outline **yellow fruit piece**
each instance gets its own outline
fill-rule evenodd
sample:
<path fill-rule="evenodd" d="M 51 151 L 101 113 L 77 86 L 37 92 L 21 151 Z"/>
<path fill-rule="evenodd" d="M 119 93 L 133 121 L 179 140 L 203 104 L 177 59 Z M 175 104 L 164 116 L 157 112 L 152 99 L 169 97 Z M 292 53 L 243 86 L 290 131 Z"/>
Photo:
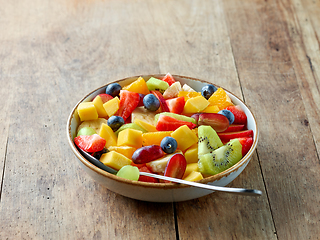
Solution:
<path fill-rule="evenodd" d="M 108 148 L 111 146 L 116 146 L 117 144 L 117 138 L 114 132 L 113 131 L 107 124 L 103 123 L 101 126 L 100 130 L 99 135 L 106 140 L 106 142 L 105 147 Z"/>
<path fill-rule="evenodd" d="M 140 119 L 135 119 L 134 122 L 135 123 L 144 129 L 148 132 L 156 132 L 157 130 L 155 126 L 150 124 L 147 122 Z"/>
<path fill-rule="evenodd" d="M 81 121 L 94 120 L 98 118 L 98 114 L 96 109 L 93 103 L 94 102 L 83 102 L 79 104 L 77 109 L 78 113 L 79 116 Z"/>
<path fill-rule="evenodd" d="M 123 166 L 130 165 L 131 165 L 132 161 L 132 160 L 121 154 L 115 151 L 111 151 L 107 153 L 106 153 L 101 156 L 100 160 L 103 164 L 112 168 L 116 170 L 120 170 Z"/>
<path fill-rule="evenodd" d="M 184 155 L 186 160 L 188 164 L 191 163 L 197 163 L 198 161 L 198 144 L 196 144 L 187 149 Z"/>
<path fill-rule="evenodd" d="M 138 130 L 128 128 L 119 132 L 118 137 L 117 146 L 130 146 L 135 148 L 139 148 L 142 147 L 142 132 Z"/>
<path fill-rule="evenodd" d="M 138 107 L 132 112 L 131 117 L 132 115 L 131 119 L 133 123 L 136 120 L 134 119 L 139 119 L 152 125 L 156 124 L 155 123 L 155 115 L 157 114 L 156 112 L 152 112 L 148 110 L 143 107 Z"/>
<path fill-rule="evenodd" d="M 174 131 L 170 136 L 177 140 L 178 146 L 178 148 L 183 151 L 185 150 L 194 144 L 198 142 L 198 138 L 197 136 L 188 126 L 184 125 Z"/>
<path fill-rule="evenodd" d="M 218 106 L 216 105 L 214 105 L 210 106 L 210 105 L 202 111 L 205 113 L 218 113 L 220 110 Z"/>
<path fill-rule="evenodd" d="M 199 96 L 201 96 L 201 93 L 199 92 L 191 92 L 185 91 L 181 91 L 178 93 L 178 97 L 184 97 L 185 101 L 185 103 L 188 99 L 193 98 Z"/>
<path fill-rule="evenodd" d="M 202 96 L 198 96 L 187 100 L 184 107 L 183 113 L 187 113 L 185 114 L 192 113 L 198 113 L 205 109 L 209 104 L 210 104 L 208 100 Z"/>
<path fill-rule="evenodd" d="M 93 101 L 92 101 L 97 111 L 99 117 L 101 118 L 108 117 L 108 115 L 103 106 L 103 102 L 100 96 L 96 96 Z"/>
<path fill-rule="evenodd" d="M 168 154 L 163 157 L 150 162 L 146 163 L 146 165 L 151 171 L 155 173 L 159 173 L 163 174 L 165 170 L 167 163 L 172 156 L 178 153 L 183 153 L 180 151 L 176 151 L 176 152 L 172 154 Z"/>
<path fill-rule="evenodd" d="M 189 175 L 192 171 L 199 171 L 198 167 L 198 163 L 189 163 L 191 164 L 187 164 L 185 172 L 183 176 L 183 179 Z"/>
<path fill-rule="evenodd" d="M 118 110 L 119 109 L 119 105 L 120 101 L 118 97 L 114 97 L 114 98 L 103 104 L 103 106 L 109 117 L 113 116 Z"/>
<path fill-rule="evenodd" d="M 136 150 L 137 149 L 129 146 L 111 146 L 107 149 L 110 151 L 115 151 L 125 156 L 130 159 L 132 159 L 132 156 L 133 154 Z"/>
<path fill-rule="evenodd" d="M 201 173 L 197 171 L 192 171 L 194 172 L 191 172 L 188 176 L 183 179 L 183 180 L 190 181 L 197 181 L 203 179 L 203 177 Z"/>
<path fill-rule="evenodd" d="M 80 129 L 84 127 L 89 127 L 93 128 L 96 132 L 97 133 L 101 132 L 100 131 L 100 127 L 101 129 L 102 123 L 103 123 L 107 124 L 107 120 L 104 118 L 97 118 L 99 119 L 85 121 L 80 124 L 77 129 L 77 131 L 78 133 Z"/>
<path fill-rule="evenodd" d="M 131 84 L 124 87 L 123 86 L 123 90 L 127 90 L 133 92 L 144 94 L 146 95 L 150 93 L 148 89 L 147 85 L 145 81 L 142 77 L 140 77 L 135 81 L 131 83 Z"/>
<path fill-rule="evenodd" d="M 229 106 L 232 106 L 233 104 L 230 98 L 224 90 L 225 89 L 219 88 L 218 88 L 216 92 L 214 92 L 208 100 L 210 102 L 210 106 L 215 105 L 217 105 L 218 106 L 220 110 L 224 109 Z"/>
<path fill-rule="evenodd" d="M 163 138 L 167 136 L 171 136 L 171 133 L 173 133 L 173 131 L 161 131 L 157 132 L 153 132 L 143 133 L 142 136 L 143 146 L 156 145 L 160 145 L 161 142 Z"/>

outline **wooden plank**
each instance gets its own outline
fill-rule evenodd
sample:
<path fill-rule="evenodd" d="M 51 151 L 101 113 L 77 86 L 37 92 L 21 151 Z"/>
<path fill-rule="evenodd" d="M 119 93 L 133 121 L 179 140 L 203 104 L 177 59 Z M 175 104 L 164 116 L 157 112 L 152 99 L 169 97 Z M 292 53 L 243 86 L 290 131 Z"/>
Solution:
<path fill-rule="evenodd" d="M 297 78 L 297 73 L 294 67 L 289 50 L 290 36 L 287 30 L 286 21 L 280 13 L 278 4 L 274 1 L 244 1 L 240 2 L 231 0 L 225 2 L 228 24 L 232 47 L 242 87 L 246 101 L 256 114 L 260 124 L 260 141 L 258 147 L 259 160 L 261 165 L 278 239 L 316 239 L 320 234 L 319 229 L 320 193 L 319 161 L 309 124 L 309 120 L 302 99 Z M 284 4 L 282 8 L 290 8 L 289 4 Z"/>

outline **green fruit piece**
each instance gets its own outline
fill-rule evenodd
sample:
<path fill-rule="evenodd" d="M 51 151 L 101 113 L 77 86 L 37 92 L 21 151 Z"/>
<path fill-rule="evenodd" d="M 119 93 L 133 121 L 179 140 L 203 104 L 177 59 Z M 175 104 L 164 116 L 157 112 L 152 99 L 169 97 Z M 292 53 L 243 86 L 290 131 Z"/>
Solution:
<path fill-rule="evenodd" d="M 123 166 L 117 173 L 116 176 L 124 178 L 129 180 L 138 181 L 140 175 L 139 173 L 139 169 L 137 167 L 129 165 L 125 165 L 127 166 Z"/>
<path fill-rule="evenodd" d="M 155 125 L 158 121 L 158 119 L 160 115 L 163 115 L 175 118 L 175 119 L 184 121 L 191 122 L 195 124 L 197 124 L 195 119 L 193 118 L 182 115 L 181 115 L 174 113 L 166 112 L 162 112 L 164 113 L 160 113 L 155 116 Z"/>
<path fill-rule="evenodd" d="M 207 126 L 203 125 L 198 127 L 198 155 L 199 157 L 205 154 L 210 153 L 222 146 L 223 146 L 223 144 L 215 130 L 210 126 Z"/>
<path fill-rule="evenodd" d="M 93 128 L 89 127 L 85 127 L 81 128 L 78 132 L 77 137 L 81 135 L 91 135 L 96 134 L 96 132 Z"/>
<path fill-rule="evenodd" d="M 135 123 L 130 123 L 122 125 L 115 133 L 117 137 L 120 131 L 121 133 L 121 131 L 129 128 L 132 129 L 138 130 L 144 133 L 148 132 L 137 124 Z"/>
<path fill-rule="evenodd" d="M 239 161 L 242 157 L 242 146 L 238 139 L 234 139 L 230 141 L 230 142 L 223 146 L 210 153 L 200 156 L 200 158 L 198 162 L 198 166 L 201 173 L 206 174 L 214 175 L 222 172 L 231 167 Z"/>
<path fill-rule="evenodd" d="M 166 89 L 169 88 L 169 84 L 167 82 L 157 79 L 153 77 L 151 77 L 146 83 L 149 90 L 150 91 L 156 90 L 162 93 L 163 94 Z"/>

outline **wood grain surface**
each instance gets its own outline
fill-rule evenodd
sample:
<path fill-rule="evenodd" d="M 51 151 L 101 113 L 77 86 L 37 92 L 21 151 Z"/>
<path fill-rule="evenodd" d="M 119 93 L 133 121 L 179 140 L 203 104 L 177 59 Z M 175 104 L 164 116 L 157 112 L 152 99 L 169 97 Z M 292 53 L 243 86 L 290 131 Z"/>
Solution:
<path fill-rule="evenodd" d="M 280 239 L 320 239 L 320 233 L 320 57 L 320 2 L 316 0 L 242 0 L 202 0 L 68 0 L 20 0 L 8 1 L 0 0 L 0 100 L 1 104 L 0 157 L 0 239 Z M 65 132 L 67 118 L 73 106 L 88 92 L 110 81 L 132 76 L 167 72 L 203 79 L 224 87 L 243 99 L 256 116 L 260 131 L 260 137 L 257 149 L 249 165 L 229 186 L 261 189 L 264 195 L 257 198 L 218 193 L 190 201 L 175 203 L 148 203 L 125 198 L 110 191 L 95 182 L 81 169 L 68 145 Z"/>

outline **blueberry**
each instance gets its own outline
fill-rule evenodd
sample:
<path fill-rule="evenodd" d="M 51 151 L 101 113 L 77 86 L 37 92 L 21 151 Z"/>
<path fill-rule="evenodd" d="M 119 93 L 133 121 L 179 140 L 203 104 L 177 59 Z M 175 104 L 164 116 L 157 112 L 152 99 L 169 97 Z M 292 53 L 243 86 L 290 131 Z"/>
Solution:
<path fill-rule="evenodd" d="M 170 154 L 175 152 L 177 148 L 177 142 L 174 138 L 170 137 L 166 136 L 168 137 L 163 138 L 160 144 L 161 148 L 165 153 Z"/>
<path fill-rule="evenodd" d="M 116 83 L 113 83 L 109 84 L 106 88 L 106 94 L 108 94 L 112 96 L 113 97 L 115 97 L 119 95 L 120 91 L 123 88 L 119 85 L 121 84 Z"/>
<path fill-rule="evenodd" d="M 225 109 L 218 112 L 218 113 L 223 115 L 226 116 L 229 121 L 229 124 L 232 124 L 234 121 L 234 114 L 230 111 Z"/>
<path fill-rule="evenodd" d="M 201 91 L 202 96 L 206 98 L 207 99 L 209 99 L 211 96 L 217 89 L 214 85 L 210 84 L 209 84 L 205 86 L 204 86 Z"/>
<path fill-rule="evenodd" d="M 114 132 L 118 130 L 125 122 L 123 118 L 119 116 L 111 116 L 107 121 L 108 126 L 114 131 Z"/>
<path fill-rule="evenodd" d="M 152 94 L 150 94 L 146 95 L 143 99 L 143 103 L 146 109 L 150 111 L 154 111 L 158 110 L 158 109 L 160 106 L 160 102 L 157 97 Z"/>

